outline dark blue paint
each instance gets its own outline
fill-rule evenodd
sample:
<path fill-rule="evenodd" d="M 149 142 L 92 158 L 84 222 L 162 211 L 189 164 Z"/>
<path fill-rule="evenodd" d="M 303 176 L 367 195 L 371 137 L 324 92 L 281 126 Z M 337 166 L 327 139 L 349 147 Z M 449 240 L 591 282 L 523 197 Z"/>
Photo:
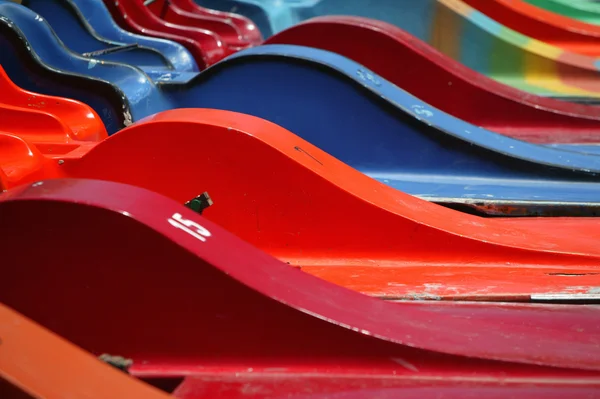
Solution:
<path fill-rule="evenodd" d="M 0 31 L 0 64 L 5 70 L 8 75 L 19 87 L 33 89 L 37 92 L 57 96 L 80 99 L 85 99 L 85 103 L 92 107 L 101 117 L 108 131 L 115 131 L 122 126 L 122 121 L 121 110 L 112 103 L 106 98 L 106 94 L 97 93 L 85 87 L 85 81 L 75 82 L 71 81 L 70 85 L 57 79 L 40 72 L 41 68 L 31 64 L 22 62 L 23 58 L 19 58 L 15 59 L 15 53 L 12 49 L 12 45 Z M 7 63 L 7 58 L 11 59 Z"/>
<path fill-rule="evenodd" d="M 85 58 L 67 49 L 58 41 L 56 36 L 46 21 L 37 17 L 35 13 L 22 6 L 9 2 L 0 2 L 0 17 L 3 31 L 10 31 L 22 36 L 22 40 L 27 39 L 28 43 L 16 46 L 5 38 L 0 49 L 0 62 L 10 78 L 20 87 L 45 94 L 62 96 L 76 99 L 84 102 L 93 107 L 103 120 L 108 131 L 112 133 L 123 127 L 121 121 L 128 118 L 135 120 L 164 109 L 164 104 L 158 99 L 160 95 L 154 85 L 140 69 L 128 65 L 108 62 L 101 63 L 96 60 Z M 118 102 L 114 93 L 110 100 L 80 83 L 74 88 L 51 83 L 53 80 L 64 79 L 64 76 L 50 77 L 45 73 L 31 75 L 31 68 L 24 68 L 28 63 L 22 60 L 35 57 L 43 68 L 74 73 L 79 76 L 92 77 L 100 84 L 105 81 L 103 92 L 118 91 Z M 40 80 L 49 81 L 48 85 L 38 84 Z M 12 21 L 13 29 L 8 26 Z"/>
<path fill-rule="evenodd" d="M 23 4 L 46 19 L 62 42 L 70 49 L 79 54 L 134 43 L 138 44 L 140 48 L 94 57 L 103 60 L 120 62 L 140 67 L 146 70 L 174 70 L 184 72 L 198 71 L 198 66 L 189 52 L 180 44 L 170 41 L 133 34 L 122 29 L 114 22 L 109 11 L 101 0 L 24 0 Z"/>
<path fill-rule="evenodd" d="M 471 200 L 546 201 L 596 202 L 600 193 L 599 179 L 600 157 L 525 143 L 475 127 L 426 104 L 350 60 L 329 52 L 296 46 L 275 45 L 258 47 L 237 53 L 200 74 L 182 74 L 176 77 L 180 83 L 161 83 L 159 76 L 154 76 L 154 82 L 136 68 L 119 64 L 88 66 L 87 61 L 61 48 L 46 31 L 46 24 L 35 20 L 33 13 L 16 4 L 0 4 L 0 14 L 12 18 L 26 34 L 39 58 L 58 69 L 84 74 L 116 84 L 126 96 L 134 121 L 161 110 L 179 107 L 199 107 L 225 109 L 254 115 L 277 123 L 359 170 L 397 189 L 434 200 L 447 197 Z M 10 56 L 4 56 L 1 63 L 10 63 Z M 18 68 L 12 68 L 12 74 L 19 75 Z M 33 82 L 27 89 L 38 90 Z M 79 92 L 77 99 L 88 102 Z"/>

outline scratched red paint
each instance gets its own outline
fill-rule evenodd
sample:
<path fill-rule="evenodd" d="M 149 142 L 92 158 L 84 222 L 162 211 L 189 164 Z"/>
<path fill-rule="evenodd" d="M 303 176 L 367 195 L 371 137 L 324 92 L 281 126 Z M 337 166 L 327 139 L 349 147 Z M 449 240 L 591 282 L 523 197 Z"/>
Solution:
<path fill-rule="evenodd" d="M 223 111 L 201 109 L 169 111 L 147 118 L 100 143 L 62 155 L 44 153 L 44 147 L 13 136 L 2 136 L 14 146 L 5 146 L 15 159 L 29 160 L 35 167 L 28 169 L 17 162 L 3 166 L 6 187 L 46 178 L 71 177 L 117 181 L 146 188 L 184 203 L 206 190 L 216 203 L 205 211 L 207 217 L 259 248 L 303 270 L 360 292 L 389 299 L 442 299 L 471 298 L 481 300 L 501 298 L 517 301 L 528 300 L 531 295 L 577 294 L 586 292 L 591 295 L 600 284 L 599 270 L 600 248 L 596 245 L 600 227 L 593 218 L 549 218 L 487 219 L 461 213 L 412 197 L 373 180 L 278 126 L 255 117 Z M 575 277 L 562 274 L 582 274 Z"/>
<path fill-rule="evenodd" d="M 271 257 L 175 201 L 143 189 L 105 181 L 53 179 L 13 189 L 0 198 L 0 234 L 11 233 L 12 245 L 3 249 L 3 260 L 9 264 L 0 280 L 0 302 L 96 355 L 106 353 L 132 359 L 131 374 L 145 380 L 168 379 L 179 386 L 173 394 L 179 398 L 286 397 L 291 394 L 343 394 L 351 391 L 359 398 L 371 398 L 374 390 L 410 391 L 417 387 L 464 397 L 465 391 L 480 393 L 490 390 L 504 396 L 542 395 L 554 389 L 568 397 L 599 391 L 600 351 L 596 341 L 600 330 L 597 307 L 520 304 L 486 304 L 443 302 L 413 302 L 391 303 L 360 294 L 303 273 Z M 27 322 L 6 323 L 7 310 L 0 306 L 0 372 L 11 377 L 18 373 L 35 391 L 107 384 L 102 369 L 89 376 L 70 372 L 72 366 L 92 370 L 91 358 L 62 362 L 76 354 L 46 339 L 37 339 Z M 187 227 L 204 229 L 203 241 L 168 222 L 175 214 Z M 31 378 L 30 369 L 35 367 L 45 377 Z M 113 372 L 110 376 L 118 388 L 126 388 Z M 71 381 L 73 375 L 84 381 Z"/>

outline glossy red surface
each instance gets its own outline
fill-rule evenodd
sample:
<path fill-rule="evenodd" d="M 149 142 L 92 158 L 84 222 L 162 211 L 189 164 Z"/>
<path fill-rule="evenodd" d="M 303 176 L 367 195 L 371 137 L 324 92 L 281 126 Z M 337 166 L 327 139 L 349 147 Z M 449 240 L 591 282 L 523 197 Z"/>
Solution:
<path fill-rule="evenodd" d="M 600 27 L 589 24 L 542 9 L 521 0 L 463 0 L 463 1 L 501 24 L 528 36 L 548 43 L 568 51 L 586 55 L 600 56 Z"/>
<path fill-rule="evenodd" d="M 419 378 L 418 374 L 411 378 L 381 379 L 376 376 L 339 376 L 295 374 L 293 370 L 254 373 L 247 370 L 233 375 L 225 370 L 212 376 L 194 374 L 184 379 L 172 396 L 160 392 L 110 367 L 79 348 L 0 303 L 0 336 L 2 348 L 0 352 L 0 398 L 15 399 L 82 397 L 89 399 L 111 399 L 120 397 L 132 399 L 205 398 L 245 398 L 286 397 L 292 393 L 298 398 L 319 398 L 334 393 L 336 398 L 350 399 L 371 398 L 376 394 L 379 398 L 435 399 L 441 395 L 445 398 L 503 398 L 526 399 L 537 396 L 551 399 L 567 397 L 594 397 L 593 384 L 579 386 L 559 380 L 535 384 L 536 377 L 518 383 L 504 384 L 499 378 L 476 382 L 471 378 L 462 378 L 444 381 L 440 378 Z M 351 390 L 339 393 L 340 386 L 350 386 Z M 179 380 L 173 379 L 171 385 L 177 385 Z M 384 388 L 374 388 L 378 385 Z"/>
<path fill-rule="evenodd" d="M 56 163 L 50 160 L 54 157 L 62 157 L 67 153 L 71 153 L 75 156 L 80 156 L 96 143 L 108 137 L 107 133 L 100 118 L 92 108 L 75 100 L 39 94 L 21 89 L 12 82 L 0 66 L 0 137 L 0 192 L 17 184 L 55 173 Z"/>
<path fill-rule="evenodd" d="M 49 180 L 17 188 L 0 196 L 1 234 L 10 233 L 11 245 L 3 249 L 3 261 L 10 263 L 0 282 L 0 301 L 94 354 L 107 353 L 133 359 L 131 373 L 141 378 L 186 378 L 173 394 L 179 398 L 240 397 L 286 397 L 290 395 L 353 395 L 366 399 L 383 389 L 415 396 L 415 388 L 430 388 L 425 392 L 457 394 L 464 390 L 521 398 L 532 393 L 594 396 L 600 386 L 597 307 L 407 302 L 391 303 L 371 298 L 315 278 L 274 259 L 174 201 L 143 189 L 108 182 L 77 180 Z"/>
<path fill-rule="evenodd" d="M 598 238 L 600 226 L 595 218 L 546 218 L 486 219 L 451 210 L 405 194 L 371 179 L 282 128 L 259 118 L 232 112 L 202 109 L 179 109 L 158 114 L 125 129 L 92 148 L 80 147 L 62 156 L 44 153 L 44 149 L 8 135 L 5 140 L 18 141 L 10 151 L 17 160 L 12 166 L 0 165 L 6 174 L 13 176 L 12 185 L 44 178 L 71 177 L 116 181 L 150 189 L 183 203 L 207 190 L 216 203 L 205 212 L 207 217 L 258 248 L 309 273 L 360 292 L 387 299 L 460 299 L 528 301 L 532 298 L 542 300 L 558 295 L 564 299 L 593 298 L 600 283 Z M 33 169 L 22 166 L 29 162 L 42 166 Z"/>
<path fill-rule="evenodd" d="M 508 87 L 467 68 L 393 25 L 367 18 L 334 16 L 313 18 L 277 34 L 267 40 L 265 44 L 293 44 L 319 48 L 341 54 L 365 66 L 396 85 L 435 107 L 478 126 L 519 139 L 539 143 L 592 143 L 600 141 L 600 107 L 586 106 L 544 98 Z"/>
<path fill-rule="evenodd" d="M 104 0 L 112 15 L 116 22 L 123 28 L 132 32 L 165 39 L 169 39 L 179 43 L 186 47 L 192 54 L 201 69 L 205 68 L 220 60 L 230 53 L 220 37 L 214 33 L 207 30 L 182 26 L 162 21 L 143 6 L 139 7 L 135 3 L 130 1 Z"/>
<path fill-rule="evenodd" d="M 75 100 L 59 97 L 44 95 L 24 90 L 14 84 L 6 74 L 4 70 L 0 65 L 0 104 L 2 115 L 2 124 L 0 128 L 2 131 L 14 133 L 32 140 L 33 142 L 48 141 L 98 141 L 107 137 L 107 133 L 101 119 L 93 109 L 87 105 Z M 52 134 L 58 134 L 57 138 Z"/>
<path fill-rule="evenodd" d="M 161 20 L 178 25 L 207 30 L 216 33 L 225 43 L 230 48 L 234 51 L 240 50 L 251 45 L 251 43 L 245 40 L 236 25 L 226 19 L 213 16 L 196 14 L 183 10 L 170 1 L 164 0 L 158 0 L 147 6 L 149 10 Z M 143 1 L 138 2 L 134 0 L 133 5 L 137 7 L 144 7 Z"/>
<path fill-rule="evenodd" d="M 212 16 L 229 20 L 238 28 L 247 41 L 255 44 L 259 44 L 264 40 L 258 28 L 250 19 L 238 14 L 214 10 L 199 6 L 192 0 L 171 0 L 170 2 L 185 11 L 200 15 Z"/>

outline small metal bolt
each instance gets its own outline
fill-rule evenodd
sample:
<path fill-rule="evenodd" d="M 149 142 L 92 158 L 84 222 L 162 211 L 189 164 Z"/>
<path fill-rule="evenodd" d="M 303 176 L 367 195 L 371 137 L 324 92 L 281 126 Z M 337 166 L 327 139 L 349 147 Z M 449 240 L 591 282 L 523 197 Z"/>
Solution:
<path fill-rule="evenodd" d="M 60 165 L 64 164 L 65 161 L 63 160 L 58 160 L 58 165 Z"/>

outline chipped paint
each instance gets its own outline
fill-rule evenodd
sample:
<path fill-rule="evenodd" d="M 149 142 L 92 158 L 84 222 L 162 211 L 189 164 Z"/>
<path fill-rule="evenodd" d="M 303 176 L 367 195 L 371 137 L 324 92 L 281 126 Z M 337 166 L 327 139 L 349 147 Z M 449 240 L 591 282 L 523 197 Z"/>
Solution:
<path fill-rule="evenodd" d="M 415 114 L 429 118 L 433 116 L 434 114 L 433 112 L 426 108 L 422 105 L 412 105 L 411 107 Z"/>
<path fill-rule="evenodd" d="M 398 357 L 394 357 L 390 359 L 392 360 L 392 361 L 411 371 L 415 372 L 419 372 L 419 370 L 416 366 L 409 362 L 404 359 Z"/>

